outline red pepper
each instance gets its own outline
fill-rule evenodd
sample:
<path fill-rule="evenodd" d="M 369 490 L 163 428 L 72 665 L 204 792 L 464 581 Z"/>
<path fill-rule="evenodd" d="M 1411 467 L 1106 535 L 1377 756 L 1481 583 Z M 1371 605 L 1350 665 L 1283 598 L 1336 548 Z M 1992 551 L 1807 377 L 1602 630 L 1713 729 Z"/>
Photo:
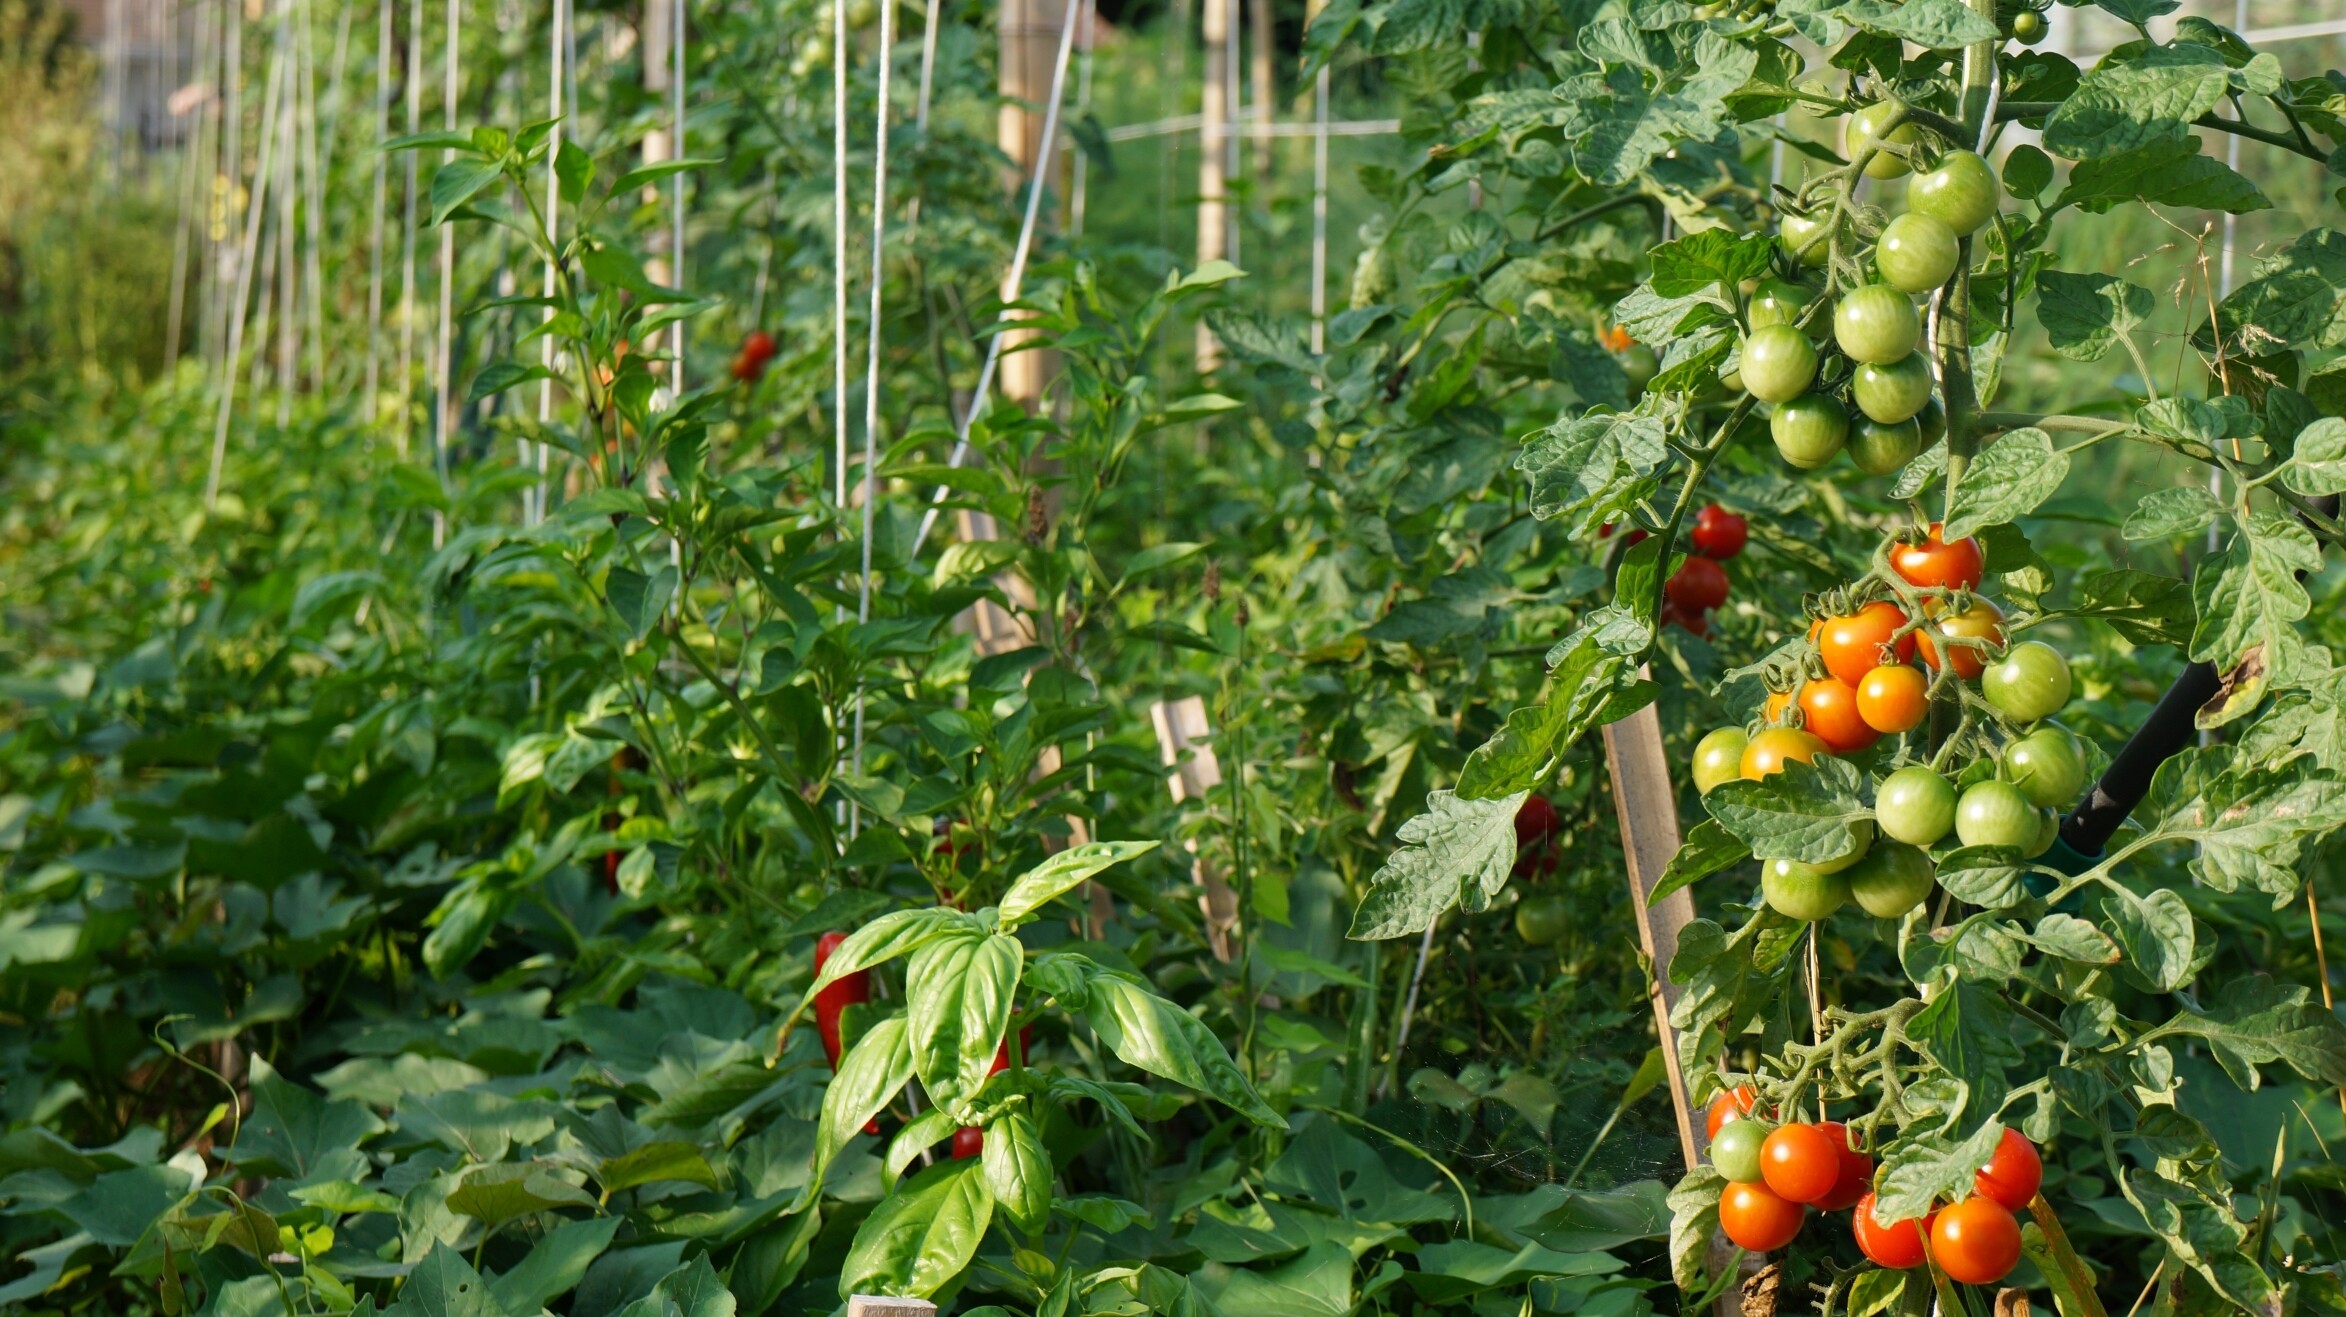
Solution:
<path fill-rule="evenodd" d="M 836 1070 L 842 1054 L 841 1019 L 847 1006 L 869 1002 L 871 994 L 869 970 L 858 970 L 842 977 L 822 989 L 814 998 L 818 1029 L 830 1064 Z M 820 936 L 816 945 L 815 966 L 818 976 L 834 950 L 846 940 L 846 933 L 830 932 Z"/>

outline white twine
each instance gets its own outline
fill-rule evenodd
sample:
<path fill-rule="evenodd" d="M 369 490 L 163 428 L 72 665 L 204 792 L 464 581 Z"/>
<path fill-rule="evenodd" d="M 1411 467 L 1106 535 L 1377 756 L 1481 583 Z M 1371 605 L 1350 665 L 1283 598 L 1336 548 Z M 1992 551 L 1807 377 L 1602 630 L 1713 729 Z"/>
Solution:
<path fill-rule="evenodd" d="M 873 561 L 873 544 L 877 498 L 876 457 L 880 419 L 880 377 L 882 362 L 883 262 L 889 153 L 888 136 L 893 57 L 895 0 L 881 0 L 880 11 L 878 88 L 875 115 L 875 167 L 872 192 L 872 228 L 863 458 L 860 569 L 857 621 L 862 624 L 870 619 Z M 862 772 L 865 735 L 865 689 L 859 678 L 855 702 L 851 764 L 857 773 Z M 860 810 L 851 808 L 851 837 L 859 828 Z"/>
<path fill-rule="evenodd" d="M 553 122 L 548 144 L 544 236 L 550 250 L 543 274 L 543 290 L 548 302 L 541 315 L 541 326 L 553 319 L 557 280 L 556 263 L 551 251 L 558 243 L 560 194 L 558 163 L 562 146 L 567 46 L 567 0 L 552 0 L 550 27 L 549 117 Z M 542 441 L 534 446 L 524 440 L 521 453 L 525 468 L 534 463 L 538 480 L 524 495 L 525 522 L 533 526 L 545 520 L 548 498 L 548 445 Z M 540 427 L 551 426 L 553 413 L 553 372 L 556 360 L 553 334 L 543 333 L 541 341 L 541 365 L 549 377 L 541 380 L 536 414 Z"/>

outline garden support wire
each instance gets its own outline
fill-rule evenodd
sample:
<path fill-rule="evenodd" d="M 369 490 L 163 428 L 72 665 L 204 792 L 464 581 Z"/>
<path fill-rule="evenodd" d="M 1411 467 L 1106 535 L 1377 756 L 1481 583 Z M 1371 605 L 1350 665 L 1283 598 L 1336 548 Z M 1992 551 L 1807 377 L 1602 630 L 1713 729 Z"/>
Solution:
<path fill-rule="evenodd" d="M 568 44 L 568 0 L 551 0 L 549 51 L 549 117 L 552 122 L 548 143 L 544 223 L 546 243 L 551 251 L 558 251 L 560 193 L 559 160 L 562 151 L 566 55 Z M 524 439 L 520 448 L 525 467 L 534 463 L 537 480 L 524 494 L 525 522 L 533 526 L 545 520 L 548 497 L 548 445 L 542 440 L 534 446 Z M 548 376 L 540 380 L 536 416 L 540 428 L 551 426 L 553 413 L 553 377 L 556 361 L 553 333 L 541 333 L 541 364 Z M 550 255 L 543 272 L 543 290 L 548 302 L 541 315 L 541 326 L 547 325 L 554 316 L 553 302 L 557 287 L 556 260 Z"/>
<path fill-rule="evenodd" d="M 848 408 L 848 175 L 848 25 L 838 3 L 833 5 L 833 359 L 834 391 L 833 408 L 834 442 L 833 483 L 834 505 L 843 516 L 847 507 L 849 439 Z"/>
<path fill-rule="evenodd" d="M 454 228 L 443 223 L 440 227 L 440 249 L 438 303 L 438 333 L 433 396 L 433 428 L 435 475 L 444 492 L 449 484 L 448 451 L 455 408 L 451 394 L 453 371 L 453 297 L 455 274 Z M 447 0 L 447 46 L 444 56 L 443 85 L 444 127 L 452 133 L 457 127 L 459 83 L 462 0 Z M 431 513 L 434 549 L 445 546 L 448 515 L 436 506 Z M 443 166 L 455 160 L 453 150 L 443 153 Z"/>
<path fill-rule="evenodd" d="M 872 226 L 866 360 L 860 559 L 857 623 L 870 621 L 877 486 L 876 469 L 880 412 L 884 294 L 883 263 L 886 226 L 891 82 L 894 38 L 894 3 L 886 0 L 880 5 L 878 78 L 875 117 L 875 159 L 872 192 Z M 855 699 L 851 764 L 856 773 L 862 773 L 865 736 L 866 690 L 859 679 Z M 860 829 L 860 806 L 850 809 L 850 837 Z"/>
<path fill-rule="evenodd" d="M 1068 5 L 1063 17 L 1045 118 L 1011 267 L 1005 285 L 1005 305 L 1018 301 L 1038 222 L 1042 192 L 1053 162 L 1058 135 L 1061 102 L 1076 28 L 1076 6 Z M 1009 316 L 1005 312 L 992 329 L 968 410 L 961 420 L 947 466 L 958 468 L 967 457 L 971 427 L 985 405 L 998 369 Z M 941 504 L 950 495 L 950 485 L 938 485 L 905 557 L 915 559 L 940 514 Z"/>
<path fill-rule="evenodd" d="M 235 291 L 227 311 L 225 352 L 218 382 L 219 396 L 203 503 L 207 516 L 217 509 L 244 334 L 244 307 L 251 294 L 256 251 L 259 243 L 261 222 L 266 208 L 268 179 L 275 165 L 272 159 L 273 134 L 264 134 L 247 211 L 245 233 L 238 249 Z M 282 81 L 282 52 L 273 52 L 262 116 L 264 125 L 275 118 Z M 236 117 L 231 105 L 229 119 Z"/>

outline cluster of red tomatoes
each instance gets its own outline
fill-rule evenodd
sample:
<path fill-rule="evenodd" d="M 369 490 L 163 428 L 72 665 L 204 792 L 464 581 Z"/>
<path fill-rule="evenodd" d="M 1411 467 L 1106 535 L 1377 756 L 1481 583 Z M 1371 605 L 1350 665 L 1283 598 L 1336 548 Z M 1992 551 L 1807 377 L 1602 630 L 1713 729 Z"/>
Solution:
<path fill-rule="evenodd" d="M 1909 185 L 1906 211 L 1889 220 L 1873 243 L 1871 276 L 1880 280 L 1846 290 L 1832 308 L 1832 343 L 1846 369 L 1830 365 L 1803 330 L 1816 291 L 1802 284 L 1770 278 L 1750 288 L 1735 380 L 1755 399 L 1774 405 L 1770 432 L 1782 457 L 1796 469 L 1819 469 L 1845 450 L 1859 470 L 1873 476 L 1895 472 L 1944 435 L 1945 423 L 1913 298 L 1942 286 L 1954 273 L 1960 257 L 1960 241 L 1994 216 L 1997 204 L 1995 172 L 1973 151 L 1952 151 Z M 1896 146 L 1873 155 L 1864 172 L 1884 180 L 1906 174 L 1917 135 L 1908 123 L 1884 127 L 1902 108 L 1885 100 L 1849 116 L 1846 144 L 1852 159 L 1878 142 Z M 1832 257 L 1831 217 L 1787 213 L 1780 224 L 1783 245 L 1799 266 L 1824 267 Z"/>
<path fill-rule="evenodd" d="M 1696 635 L 1708 635 L 1708 612 L 1725 604 L 1731 588 L 1723 563 L 1741 554 L 1748 540 L 1748 520 L 1714 502 L 1701 509 L 1694 518 L 1689 538 L 1692 552 L 1665 584 L 1659 623 L 1678 626 Z M 1630 543 L 1644 536 L 1636 532 Z"/>
<path fill-rule="evenodd" d="M 2017 1212 L 2027 1209 L 2042 1183 L 2042 1163 L 2034 1144 L 2014 1130 L 2005 1130 L 1992 1159 L 1975 1174 L 1972 1194 L 1916 1220 L 1885 1222 L 1874 1212 L 1873 1158 L 1850 1147 L 1846 1127 L 1835 1121 L 1770 1125 L 1756 1113 L 1757 1094 L 1747 1085 L 1715 1098 L 1708 1115 L 1712 1166 L 1728 1181 L 1719 1199 L 1719 1227 L 1732 1243 L 1759 1254 L 1786 1246 L 1798 1233 L 1809 1210 L 1852 1210 L 1851 1230 L 1858 1248 L 1870 1261 L 1890 1269 L 1910 1269 L 1929 1261 L 1953 1281 L 1982 1285 L 1998 1283 L 2012 1271 L 2022 1254 Z"/>
<path fill-rule="evenodd" d="M 1929 711 L 1933 674 L 1970 681 L 2009 731 L 1992 775 L 1975 779 L 1959 792 L 1936 762 L 1911 762 L 1888 774 L 1878 785 L 1874 820 L 1852 825 L 1859 844 L 1843 858 L 1822 864 L 1770 860 L 1762 876 L 1769 904 L 1792 919 L 1822 919 L 1852 898 L 1876 917 L 1898 918 L 1929 895 L 1935 873 L 1925 849 L 1954 833 L 1964 846 L 2007 847 L 2033 858 L 2049 850 L 2058 833 L 2058 810 L 2074 801 L 2085 780 L 2086 754 L 2076 736 L 2050 720 L 2070 699 L 2073 681 L 2065 658 L 2041 641 L 2007 645 L 2002 611 L 1975 593 L 1984 573 L 1984 553 L 1972 538 L 1947 543 L 1935 523 L 1922 538 L 1891 546 L 1889 565 L 1908 586 L 1927 592 L 1919 619 L 1894 599 L 1876 599 L 1811 623 L 1810 659 L 1794 685 L 1770 694 L 1756 735 L 1734 726 L 1713 730 L 1697 744 L 1692 777 L 1703 794 L 1727 781 L 1764 779 L 1794 760 L 1811 763 L 1820 755 L 1854 756 L 1921 725 Z M 1999 653 L 1993 656 L 1963 641 L 1978 641 Z"/>
<path fill-rule="evenodd" d="M 753 385 L 758 382 L 769 364 L 778 353 L 778 347 L 771 335 L 761 330 L 750 332 L 730 366 L 730 373 L 734 379 L 744 384 Z"/>

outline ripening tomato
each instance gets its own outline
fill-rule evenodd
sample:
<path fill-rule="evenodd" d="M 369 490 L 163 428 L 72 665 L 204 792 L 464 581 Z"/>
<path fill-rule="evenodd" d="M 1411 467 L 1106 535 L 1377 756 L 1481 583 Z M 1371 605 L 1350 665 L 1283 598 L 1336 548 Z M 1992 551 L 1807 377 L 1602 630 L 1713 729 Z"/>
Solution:
<path fill-rule="evenodd" d="M 1717 1095 L 1711 1103 L 1706 1116 L 1706 1137 L 1715 1140 L 1726 1123 L 1749 1116 L 1756 1108 L 1758 1100 L 1756 1089 L 1748 1083 Z"/>
<path fill-rule="evenodd" d="M 2036 1196 L 2042 1181 L 2042 1162 L 2035 1145 L 2016 1130 L 2006 1128 L 1989 1163 L 1975 1174 L 1975 1192 L 2015 1212 L 2025 1210 Z"/>
<path fill-rule="evenodd" d="M 1907 617 L 1894 602 L 1879 600 L 1866 604 L 1852 614 L 1825 618 L 1814 637 L 1829 674 L 1855 688 L 1880 664 L 1909 661 L 1915 653 L 1914 635 L 1896 636 Z"/>
<path fill-rule="evenodd" d="M 1687 557 L 1665 585 L 1665 594 L 1669 601 L 1678 605 L 1682 612 L 1697 613 L 1723 605 L 1729 596 L 1729 580 L 1723 567 L 1715 560 L 1698 554 Z"/>
<path fill-rule="evenodd" d="M 1856 1201 L 1852 1222 L 1852 1232 L 1861 1252 L 1877 1265 L 1892 1269 L 1910 1269 L 1924 1262 L 1923 1232 L 1927 1223 L 1909 1220 L 1890 1225 L 1883 1224 L 1874 1213 L 1874 1195 L 1868 1191 Z"/>
<path fill-rule="evenodd" d="M 1636 341 L 1625 328 L 1618 325 L 1605 327 L 1600 336 L 1600 342 L 1610 352 L 1621 353 L 1636 345 Z"/>
<path fill-rule="evenodd" d="M 1781 1198 L 1764 1185 L 1730 1183 L 1722 1193 L 1719 1205 L 1719 1222 L 1722 1233 L 1737 1246 L 1754 1253 L 1770 1252 L 1787 1244 L 1797 1235 L 1807 1210 L 1804 1206 Z"/>
<path fill-rule="evenodd" d="M 1729 1182 L 1747 1184 L 1761 1182 L 1761 1147 L 1768 1132 L 1763 1124 L 1755 1120 L 1736 1120 L 1727 1123 L 1710 1142 L 1709 1153 L 1713 1165 Z"/>
<path fill-rule="evenodd" d="M 1791 707 L 1794 693 L 1790 691 L 1778 691 L 1769 693 L 1763 705 L 1763 721 L 1772 726 L 1778 726 L 1784 723 L 1786 714 Z"/>
<path fill-rule="evenodd" d="M 1901 734 L 1921 724 L 1928 711 L 1928 682 L 1920 671 L 1905 663 L 1878 665 L 1867 672 L 1856 688 L 1859 715 L 1872 729 L 1887 734 Z"/>
<path fill-rule="evenodd" d="M 1856 691 L 1851 685 L 1833 676 L 1804 682 L 1798 697 L 1806 729 L 1821 740 L 1832 753 L 1845 755 L 1865 750 L 1878 739 L 1879 733 L 1864 721 L 1858 710 Z"/>
<path fill-rule="evenodd" d="M 1893 569 L 1908 583 L 1918 587 L 1977 588 L 1984 575 L 1984 555 L 1977 539 L 1967 538 L 1950 545 L 1942 539 L 1943 524 L 1934 522 L 1929 528 L 1925 539 L 1918 543 L 1903 543 L 1893 546 L 1890 557 Z"/>
<path fill-rule="evenodd" d="M 1814 1204 L 1832 1192 L 1840 1173 L 1839 1149 L 1830 1135 L 1813 1124 L 1789 1123 L 1771 1132 L 1761 1146 L 1762 1177 L 1770 1191 L 1791 1203 Z"/>
<path fill-rule="evenodd" d="M 1748 538 L 1748 523 L 1745 517 L 1729 511 L 1717 503 L 1710 503 L 1698 512 L 1693 522 L 1690 538 L 1696 552 L 1711 559 L 1723 561 L 1736 557 L 1744 548 Z"/>
<path fill-rule="evenodd" d="M 1853 1150 L 1849 1145 L 1846 1127 L 1838 1121 L 1824 1121 L 1817 1125 L 1836 1145 L 1838 1173 L 1833 1188 L 1814 1204 L 1821 1210 L 1834 1211 L 1847 1209 L 1868 1193 L 1875 1164 L 1870 1156 Z"/>
<path fill-rule="evenodd" d="M 1821 739 L 1808 731 L 1785 727 L 1770 727 L 1749 740 L 1742 757 L 1740 766 L 1743 779 L 1755 781 L 1781 771 L 1787 762 L 1794 760 L 1812 764 L 1817 755 L 1829 753 L 1829 749 Z"/>
<path fill-rule="evenodd" d="M 1989 601 L 1976 598 L 1971 607 L 1961 614 L 1935 616 L 1920 630 L 1918 650 L 1926 664 L 1935 669 L 1942 665 L 1936 638 L 1942 636 L 1954 640 L 1969 639 L 2001 644 L 2004 638 L 2002 611 Z M 1958 676 L 1967 679 L 1978 678 L 1988 662 L 1985 652 L 1976 646 L 1947 643 L 1947 662 Z"/>
<path fill-rule="evenodd" d="M 1964 1284 L 1987 1285 L 1999 1282 L 2012 1271 L 2022 1254 L 2019 1224 L 2010 1210 L 1992 1199 L 1976 1196 L 1939 1211 L 1930 1223 L 1930 1253 L 1933 1261 L 1950 1279 Z"/>
<path fill-rule="evenodd" d="M 2001 781 L 1989 780 L 1975 783 L 1963 791 L 1957 804 L 1955 828 L 1962 845 L 2003 847 L 2026 851 L 2035 844 L 2042 825 L 2042 813 L 2017 787 Z"/>
<path fill-rule="evenodd" d="M 1739 778 L 1742 753 L 1749 743 L 1746 733 L 1740 727 L 1725 727 L 1710 731 L 1695 746 L 1692 776 L 1699 793 L 1706 794 L 1720 784 Z"/>
<path fill-rule="evenodd" d="M 1913 353 L 1921 339 L 1921 320 L 1909 295 L 1887 285 L 1874 284 L 1855 288 L 1843 296 L 1834 309 L 1835 341 L 1852 361 L 1885 365 L 1899 361 Z"/>
<path fill-rule="evenodd" d="M 2000 756 L 2001 773 L 2036 805 L 2059 809 L 2073 802 L 2084 785 L 2086 767 L 2083 752 L 2074 735 L 2057 724 L 2049 724 L 2006 744 Z"/>
<path fill-rule="evenodd" d="M 980 1156 L 983 1151 L 984 1141 L 983 1130 L 972 1127 L 964 1127 L 956 1130 L 951 1143 L 951 1156 L 955 1159 L 963 1159 Z"/>
<path fill-rule="evenodd" d="M 1904 107 L 1892 100 L 1884 100 L 1863 107 L 1848 117 L 1845 126 L 1845 152 L 1852 162 L 1878 140 L 1902 146 L 1912 146 L 1919 136 L 1914 125 L 1903 121 Z M 1888 151 L 1875 153 L 1864 169 L 1865 174 L 1873 178 L 1890 179 L 1906 175 L 1911 168 L 1905 159 Z M 1882 126 L 1895 114 L 1902 120 L 1885 135 Z"/>
<path fill-rule="evenodd" d="M 1657 622 L 1665 627 L 1674 625 L 1697 637 L 1708 637 L 1710 624 L 1707 613 L 1702 610 L 1690 610 L 1682 607 L 1673 600 L 1666 599 L 1657 616 Z"/>

